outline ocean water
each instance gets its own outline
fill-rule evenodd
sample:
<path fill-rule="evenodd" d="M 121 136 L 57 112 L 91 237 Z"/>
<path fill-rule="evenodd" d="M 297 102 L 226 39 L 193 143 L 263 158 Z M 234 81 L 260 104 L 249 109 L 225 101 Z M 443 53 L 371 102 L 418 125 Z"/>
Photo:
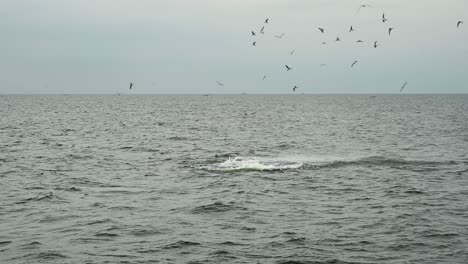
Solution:
<path fill-rule="evenodd" d="M 141 96 L 0 96 L 0 263 L 468 263 L 468 95 L 319 95 Z"/>

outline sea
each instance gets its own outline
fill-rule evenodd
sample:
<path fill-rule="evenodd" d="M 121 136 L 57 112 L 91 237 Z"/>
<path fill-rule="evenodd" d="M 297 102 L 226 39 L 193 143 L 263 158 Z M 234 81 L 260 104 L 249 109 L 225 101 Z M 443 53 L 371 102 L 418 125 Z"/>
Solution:
<path fill-rule="evenodd" d="M 0 95 L 0 263 L 291 263 L 354 263 L 468 263 L 468 95 L 248 95 Z"/>

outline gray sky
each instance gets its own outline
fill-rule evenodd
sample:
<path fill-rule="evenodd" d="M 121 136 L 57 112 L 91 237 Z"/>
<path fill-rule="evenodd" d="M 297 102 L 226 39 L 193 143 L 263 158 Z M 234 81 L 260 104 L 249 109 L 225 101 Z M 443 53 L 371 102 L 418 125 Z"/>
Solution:
<path fill-rule="evenodd" d="M 401 85 L 408 80 L 407 93 L 468 93 L 468 1 L 462 0 L 270 0 L 4 0 L 0 3 L 0 30 L 2 37 L 0 44 L 0 93 L 68 93 L 136 93 L 177 94 L 218 93 L 291 93 L 295 84 L 305 93 L 398 93 Z M 267 17 L 271 22 L 265 26 L 265 35 L 250 36 L 252 30 L 258 33 Z M 372 5 L 356 14 L 359 6 L 364 3 Z M 381 20 L 383 11 L 389 20 L 384 24 Z M 128 90 L 128 82 L 135 82 L 134 90 Z M 388 27 L 395 27 L 392 36 L 388 37 Z M 456 25 L 458 20 L 466 21 L 457 30 Z M 376 50 L 372 46 L 375 40 L 381 44 Z M 318 27 L 326 28 L 325 35 L 319 32 Z M 359 61 L 353 69 L 349 67 L 354 60 Z M 294 69 L 286 73 L 285 63 Z M 356 29 L 353 33 L 348 32 L 350 24 Z M 286 33 L 281 40 L 273 36 Z M 222 81 L 226 86 L 218 86 L 216 81 Z M 342 42 L 334 41 L 338 35 Z M 250 44 L 257 40 L 256 48 Z M 355 43 L 362 38 L 363 44 Z M 288 53 L 295 49 L 294 56 Z"/>

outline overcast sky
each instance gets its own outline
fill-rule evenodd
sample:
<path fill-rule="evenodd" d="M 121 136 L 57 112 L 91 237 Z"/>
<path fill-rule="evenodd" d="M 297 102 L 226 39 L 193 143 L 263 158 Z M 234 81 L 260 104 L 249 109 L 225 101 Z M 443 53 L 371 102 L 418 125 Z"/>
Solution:
<path fill-rule="evenodd" d="M 47 93 L 70 94 L 80 93 L 97 94 L 130 93 L 141 94 L 270 93 L 291 93 L 295 84 L 305 93 L 398 93 L 403 82 L 408 81 L 406 93 L 468 93 L 468 0 L 462 0 L 243 0 L 0 0 L 0 7 L 0 90 L 0 94 Z M 250 31 L 258 32 L 263 25 L 265 33 L 252 37 Z M 388 19 L 385 24 L 380 20 L 384 11 Z M 372 5 L 357 12 L 361 4 Z M 459 20 L 466 21 L 458 29 L 456 25 Z M 132 92 L 128 88 L 129 82 L 135 83 Z M 359 61 L 354 68 L 349 67 L 355 59 Z M 355 32 L 347 32 L 351 24 L 355 28 Z M 388 37 L 388 27 L 396 28 Z M 381 44 L 378 48 L 373 48 L 374 40 Z M 320 33 L 318 27 L 325 27 L 325 34 Z M 286 73 L 285 64 L 294 69 Z M 283 33 L 284 37 L 280 39 L 273 37 Z M 217 81 L 223 82 L 225 86 L 218 86 Z M 336 37 L 340 37 L 343 41 L 335 42 Z M 355 43 L 360 38 L 364 43 Z M 269 17 L 269 24 L 263 23 Z M 251 46 L 254 40 L 258 46 Z"/>

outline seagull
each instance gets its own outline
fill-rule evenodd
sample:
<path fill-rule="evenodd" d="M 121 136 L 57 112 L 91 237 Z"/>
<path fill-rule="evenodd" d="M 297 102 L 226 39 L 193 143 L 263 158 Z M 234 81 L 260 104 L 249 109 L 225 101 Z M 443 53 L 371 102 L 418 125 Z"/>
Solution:
<path fill-rule="evenodd" d="M 287 71 L 289 71 L 293 69 L 287 65 L 285 65 Z"/>
<path fill-rule="evenodd" d="M 282 39 L 281 38 L 286 34 L 284 33 L 280 34 L 282 35 L 277 36 L 275 35 L 274 37 Z"/>
<path fill-rule="evenodd" d="M 350 32 L 354 31 L 353 26 L 351 24 L 349 31 Z"/>
<path fill-rule="evenodd" d="M 395 28 L 389 28 L 388 31 L 390 37 L 391 31 Z"/>
<path fill-rule="evenodd" d="M 405 82 L 401 88 L 400 89 L 400 94 L 406 86 L 407 86 L 408 82 Z"/>
<path fill-rule="evenodd" d="M 325 30 L 322 28 L 318 28 L 323 34 Z"/>
<path fill-rule="evenodd" d="M 295 51 L 296 50 L 292 50 L 290 53 L 290 55 L 293 55 Z"/>
<path fill-rule="evenodd" d="M 323 45 L 327 44 L 327 42 L 322 42 Z"/>
<path fill-rule="evenodd" d="M 363 43 L 363 41 L 361 40 L 357 40 L 357 43 Z"/>
<path fill-rule="evenodd" d="M 363 8 L 367 7 L 371 7 L 373 6 L 366 4 L 362 4 L 364 5 L 360 5 L 356 13 L 356 14 L 359 13 L 360 9 Z"/>
<path fill-rule="evenodd" d="M 356 63 L 357 65 L 358 61 L 357 60 L 355 61 L 351 64 L 351 68 L 353 68 Z"/>
<path fill-rule="evenodd" d="M 459 24 L 463 24 L 463 21 L 458 21 L 457 24 L 457 28 L 461 25 Z"/>
<path fill-rule="evenodd" d="M 295 92 L 297 88 L 298 90 L 299 87 L 295 85 L 292 89 L 293 89 L 293 92 Z"/>
<path fill-rule="evenodd" d="M 134 84 L 131 82 L 130 81 L 129 88 L 131 90 Z"/>
<path fill-rule="evenodd" d="M 341 40 L 338 36 L 335 41 L 337 41 L 335 42 L 341 41 Z"/>
<path fill-rule="evenodd" d="M 253 31 L 251 31 L 252 36 L 255 36 L 257 34 Z"/>
<path fill-rule="evenodd" d="M 266 24 L 268 24 L 269 20 L 269 18 L 268 18 L 263 22 Z"/>
<path fill-rule="evenodd" d="M 253 42 L 252 45 L 255 46 L 256 46 L 256 42 Z"/>
<path fill-rule="evenodd" d="M 385 17 L 385 13 L 383 13 L 382 17 L 382 21 L 384 24 L 387 20 Z"/>
<path fill-rule="evenodd" d="M 375 41 L 374 44 L 374 48 L 377 48 L 379 45 L 378 46 L 377 41 Z"/>
<path fill-rule="evenodd" d="M 264 28 L 266 27 L 263 26 L 260 31 L 261 34 L 264 34 Z"/>
<path fill-rule="evenodd" d="M 265 80 L 267 77 L 265 74 L 262 79 L 263 80 Z"/>
<path fill-rule="evenodd" d="M 218 81 L 216 81 L 219 87 L 220 86 L 224 86 L 224 84 Z"/>

